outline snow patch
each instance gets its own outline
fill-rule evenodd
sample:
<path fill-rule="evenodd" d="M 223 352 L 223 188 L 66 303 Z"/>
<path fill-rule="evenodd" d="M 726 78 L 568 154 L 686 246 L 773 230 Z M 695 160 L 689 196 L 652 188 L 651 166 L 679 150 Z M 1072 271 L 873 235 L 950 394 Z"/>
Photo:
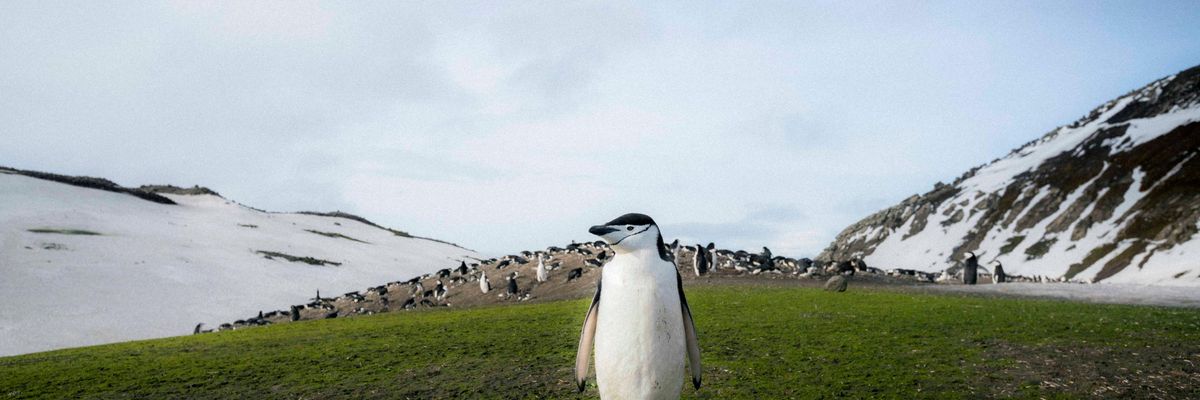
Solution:
<path fill-rule="evenodd" d="M 348 219 L 296 214 L 264 213 L 212 195 L 165 195 L 179 204 L 173 206 L 149 202 L 128 195 L 77 187 L 13 174 L 0 174 L 0 311 L 0 356 L 79 346 L 188 334 L 198 322 L 212 324 L 240 319 L 293 304 L 304 304 L 319 288 L 323 295 L 336 295 L 410 277 L 477 256 L 474 252 L 436 241 L 402 237 L 385 230 Z M 258 249 L 341 262 L 340 267 L 318 266 L 263 258 Z M 40 228 L 88 230 L 101 235 L 80 235 L 29 232 Z M 368 243 L 315 234 L 306 230 L 337 233 Z"/>

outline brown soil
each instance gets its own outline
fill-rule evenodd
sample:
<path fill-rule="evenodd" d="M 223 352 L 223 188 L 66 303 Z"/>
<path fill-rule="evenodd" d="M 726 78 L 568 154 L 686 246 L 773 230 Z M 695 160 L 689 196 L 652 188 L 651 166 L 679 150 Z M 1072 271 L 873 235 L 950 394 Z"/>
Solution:
<path fill-rule="evenodd" d="M 1145 348 L 1125 348 L 1082 344 L 1060 345 L 1050 344 L 1033 346 L 997 341 L 980 343 L 989 358 L 1012 361 L 1002 368 L 978 366 L 984 372 L 980 378 L 989 397 L 1006 398 L 1028 396 L 1027 389 L 1036 388 L 1042 392 L 1075 393 L 1086 393 L 1094 398 L 1167 399 L 1197 398 L 1200 394 L 1200 388 L 1195 385 L 1200 379 L 1200 344 L 1193 343 L 1180 346 L 1149 346 Z"/>

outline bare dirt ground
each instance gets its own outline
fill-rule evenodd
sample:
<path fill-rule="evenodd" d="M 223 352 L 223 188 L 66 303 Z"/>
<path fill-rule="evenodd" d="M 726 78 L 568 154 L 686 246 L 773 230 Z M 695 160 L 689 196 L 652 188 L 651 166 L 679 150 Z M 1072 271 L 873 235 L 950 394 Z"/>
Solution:
<path fill-rule="evenodd" d="M 1144 305 L 1184 307 L 1200 307 L 1200 289 L 1188 287 L 1132 285 L 1121 284 L 1034 283 L 1007 283 L 1003 284 L 960 285 L 920 285 L 920 290 L 931 292 L 945 292 L 989 296 L 1005 296 L 1056 299 L 1096 303 Z"/>
<path fill-rule="evenodd" d="M 1086 393 L 1087 397 L 1104 399 L 1113 398 L 1157 399 L 1194 398 L 1200 388 L 1194 387 L 1200 380 L 1200 354 L 1194 345 L 1171 346 L 1123 347 L 1106 346 L 1100 343 L 1088 343 L 1024 345 L 1000 341 L 980 344 L 989 358 L 1010 360 L 1007 366 L 1000 368 L 981 366 L 981 388 L 986 388 L 990 397 L 1003 398 L 1019 397 L 1035 388 L 1041 392 L 1056 392 L 1069 390 L 1076 393 Z"/>

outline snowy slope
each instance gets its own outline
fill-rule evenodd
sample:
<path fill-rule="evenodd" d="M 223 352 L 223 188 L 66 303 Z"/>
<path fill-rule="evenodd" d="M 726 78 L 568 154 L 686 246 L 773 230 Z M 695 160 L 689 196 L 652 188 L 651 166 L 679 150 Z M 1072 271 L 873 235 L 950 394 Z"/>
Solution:
<path fill-rule="evenodd" d="M 871 266 L 939 271 L 951 266 L 969 250 L 979 255 L 981 262 L 1000 261 L 1008 273 L 1068 278 L 1085 281 L 1200 286 L 1200 172 L 1200 66 L 1157 81 L 1107 103 L 1075 123 L 1057 129 L 995 161 L 967 172 L 951 185 L 938 184 L 934 190 L 877 213 L 845 229 L 820 257 L 842 259 L 861 257 Z"/>
<path fill-rule="evenodd" d="M 293 304 L 304 304 L 319 288 L 323 296 L 340 294 L 458 264 L 458 260 L 476 256 L 475 252 L 437 241 L 400 236 L 388 230 L 351 219 L 299 214 L 269 213 L 247 208 L 215 195 L 163 195 L 178 204 L 161 204 L 125 194 L 69 185 L 0 171 L 0 356 L 68 347 L 187 334 L 200 322 L 214 324 Z M 270 251 L 342 263 L 321 266 L 264 257 L 256 251 Z M 91 231 L 99 235 L 54 233 L 63 230 Z M 342 235 L 356 240 L 314 233 L 306 230 Z M 29 230 L 49 230 L 40 234 Z"/>

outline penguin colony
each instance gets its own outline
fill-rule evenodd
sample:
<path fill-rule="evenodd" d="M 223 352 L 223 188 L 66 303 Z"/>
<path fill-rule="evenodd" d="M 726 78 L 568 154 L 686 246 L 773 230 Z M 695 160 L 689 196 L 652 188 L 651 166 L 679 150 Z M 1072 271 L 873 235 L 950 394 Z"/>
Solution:
<path fill-rule="evenodd" d="M 431 265 L 430 273 L 334 297 L 323 296 L 318 290 L 310 302 L 219 325 L 212 329 L 193 329 L 193 333 L 203 333 L 273 324 L 335 317 L 340 318 L 429 307 L 447 307 L 547 299 L 577 298 L 593 287 L 604 265 L 612 259 L 614 252 L 604 241 L 578 243 L 483 260 L 467 260 L 441 268 Z M 832 261 L 775 256 L 768 247 L 756 252 L 720 249 L 713 243 L 685 245 L 676 240 L 664 247 L 664 256 L 674 261 L 686 280 L 699 276 L 719 278 L 728 276 L 757 275 L 773 279 L 804 279 L 825 281 L 848 270 L 867 276 L 876 276 L 899 281 L 958 284 L 967 281 L 964 272 L 970 253 L 962 253 L 959 265 L 937 274 L 903 268 L 883 270 L 869 266 L 860 259 Z M 994 283 L 1021 282 L 1068 282 L 1063 278 L 1011 275 L 996 261 L 981 266 L 976 256 L 976 281 L 989 278 Z M 509 294 L 508 279 L 515 271 L 515 294 Z M 698 264 L 697 257 L 703 257 L 703 264 Z"/>

